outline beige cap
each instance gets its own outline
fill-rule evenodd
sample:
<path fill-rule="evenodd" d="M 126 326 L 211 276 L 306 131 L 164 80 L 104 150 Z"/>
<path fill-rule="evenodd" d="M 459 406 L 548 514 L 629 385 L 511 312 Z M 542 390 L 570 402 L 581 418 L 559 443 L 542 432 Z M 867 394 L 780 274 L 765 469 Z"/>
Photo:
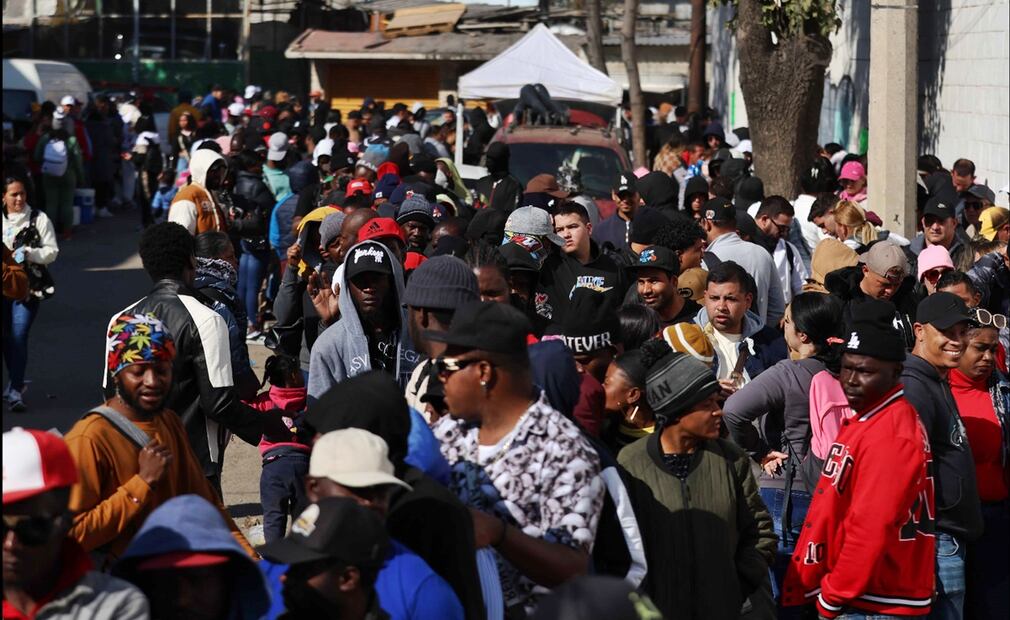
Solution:
<path fill-rule="evenodd" d="M 887 241 L 880 241 L 875 244 L 859 258 L 859 262 L 865 264 L 870 270 L 879 275 L 886 277 L 898 270 L 903 277 L 909 273 L 909 264 L 901 248 L 894 244 Z"/>
<path fill-rule="evenodd" d="M 708 271 L 700 268 L 690 268 L 682 272 L 678 277 L 678 291 L 682 297 L 696 301 L 700 301 L 704 296 L 707 280 Z"/>
<path fill-rule="evenodd" d="M 382 438 L 366 430 L 354 428 L 350 428 L 325 433 L 313 445 L 309 467 L 309 475 L 318 478 L 327 478 L 344 486 L 354 488 L 361 488 L 391 484 L 410 490 L 410 486 L 394 476 L 394 467 L 388 456 L 388 446 Z"/>

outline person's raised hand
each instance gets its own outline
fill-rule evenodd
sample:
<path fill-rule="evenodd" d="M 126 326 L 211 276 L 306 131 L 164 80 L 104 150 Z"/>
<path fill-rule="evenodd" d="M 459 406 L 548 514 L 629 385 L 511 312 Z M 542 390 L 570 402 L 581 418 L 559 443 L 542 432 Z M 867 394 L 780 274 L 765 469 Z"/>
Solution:
<path fill-rule="evenodd" d="M 161 444 L 157 439 L 153 439 L 148 445 L 142 448 L 138 456 L 138 474 L 150 487 L 163 478 L 167 470 L 168 465 L 172 462 L 173 456 L 167 447 Z"/>
<path fill-rule="evenodd" d="M 298 264 L 301 260 L 302 256 L 302 249 L 299 243 L 296 242 L 290 246 L 287 251 L 288 268 L 297 268 Z"/>
<path fill-rule="evenodd" d="M 309 275 L 306 289 L 320 318 L 326 325 L 330 325 L 340 318 L 339 301 L 339 295 L 334 293 L 331 287 L 331 283 L 327 275 L 314 272 Z"/>

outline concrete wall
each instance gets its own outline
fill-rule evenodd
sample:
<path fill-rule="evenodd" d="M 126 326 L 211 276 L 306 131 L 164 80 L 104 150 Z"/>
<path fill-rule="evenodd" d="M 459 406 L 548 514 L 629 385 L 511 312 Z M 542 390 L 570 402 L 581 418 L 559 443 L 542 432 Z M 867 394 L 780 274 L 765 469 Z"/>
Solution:
<path fill-rule="evenodd" d="M 947 167 L 961 156 L 975 161 L 978 178 L 997 191 L 1010 183 L 1010 0 L 924 0 L 919 4 L 919 153 L 935 153 Z M 839 143 L 851 151 L 866 152 L 868 143 L 869 34 L 870 8 L 867 2 L 840 2 L 842 26 L 831 38 L 835 52 L 825 77 L 825 88 L 818 141 Z M 746 112 L 739 86 L 739 66 L 733 34 L 724 28 L 732 9 L 723 7 L 708 11 L 711 41 L 709 55 L 711 67 L 710 104 L 719 110 L 728 128 L 747 125 Z"/>

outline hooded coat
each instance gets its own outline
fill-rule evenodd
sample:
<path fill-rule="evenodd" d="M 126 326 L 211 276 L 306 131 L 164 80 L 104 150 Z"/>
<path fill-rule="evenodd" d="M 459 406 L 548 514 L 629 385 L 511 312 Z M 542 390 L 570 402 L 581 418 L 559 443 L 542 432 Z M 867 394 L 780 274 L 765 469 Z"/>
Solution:
<path fill-rule="evenodd" d="M 134 582 L 138 576 L 137 565 L 147 558 L 178 552 L 198 552 L 228 555 L 231 559 L 229 573 L 233 576 L 229 620 L 256 620 L 266 613 L 271 603 L 266 582 L 255 563 L 235 540 L 217 509 L 204 499 L 195 495 L 181 495 L 170 500 L 151 513 L 113 570 L 115 576 Z"/>
<path fill-rule="evenodd" d="M 495 142 L 488 147 L 485 157 L 485 164 L 490 174 L 478 180 L 476 189 L 483 202 L 488 208 L 497 209 L 510 213 L 516 209 L 523 192 L 523 186 L 516 178 L 509 173 L 510 150 L 507 144 L 500 142 Z"/>
<path fill-rule="evenodd" d="M 208 172 L 216 162 L 225 162 L 223 156 L 210 149 L 199 149 L 193 153 L 189 166 L 190 174 L 190 183 L 178 191 L 170 206 L 167 220 L 182 225 L 193 235 L 211 231 L 227 232 L 228 222 L 226 215 L 222 209 L 215 201 L 205 186 Z"/>
<path fill-rule="evenodd" d="M 308 385 L 308 395 L 310 403 L 322 396 L 334 385 L 345 379 L 372 369 L 368 338 L 349 288 L 345 270 L 340 271 L 339 284 L 341 293 L 339 301 L 341 319 L 323 332 L 315 342 L 312 349 Z M 408 323 L 406 310 L 403 306 L 404 281 L 402 267 L 399 262 L 383 244 L 373 241 L 367 241 L 351 246 L 347 257 L 352 256 L 356 249 L 368 245 L 378 249 L 386 254 L 393 268 L 392 304 L 395 308 L 399 319 L 397 327 L 398 339 L 394 377 L 402 390 L 408 384 L 410 376 L 420 357 L 413 347 L 407 327 Z"/>
<path fill-rule="evenodd" d="M 679 186 L 676 180 L 663 172 L 654 171 L 644 176 L 636 182 L 636 187 L 645 205 L 657 209 L 670 212 L 678 210 L 679 204 Z"/>

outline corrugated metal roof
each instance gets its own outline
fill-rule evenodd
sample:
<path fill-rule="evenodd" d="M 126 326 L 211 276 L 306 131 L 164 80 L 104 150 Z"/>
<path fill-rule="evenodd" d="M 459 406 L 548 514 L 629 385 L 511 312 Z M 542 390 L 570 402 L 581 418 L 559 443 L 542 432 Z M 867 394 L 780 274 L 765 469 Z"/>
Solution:
<path fill-rule="evenodd" d="M 329 59 L 414 60 L 488 60 L 496 56 L 522 37 L 526 33 L 481 33 L 469 34 L 454 32 L 387 39 L 377 32 L 349 33 L 309 29 L 291 43 L 284 54 L 289 58 Z M 584 37 L 563 36 L 558 38 L 571 50 L 578 53 L 584 42 Z"/>
<path fill-rule="evenodd" d="M 667 46 L 690 45 L 690 31 L 686 30 L 676 29 L 666 34 L 660 35 L 636 35 L 635 41 L 638 46 Z M 603 44 L 609 46 L 620 46 L 621 40 L 619 35 L 605 35 L 603 38 Z"/>

